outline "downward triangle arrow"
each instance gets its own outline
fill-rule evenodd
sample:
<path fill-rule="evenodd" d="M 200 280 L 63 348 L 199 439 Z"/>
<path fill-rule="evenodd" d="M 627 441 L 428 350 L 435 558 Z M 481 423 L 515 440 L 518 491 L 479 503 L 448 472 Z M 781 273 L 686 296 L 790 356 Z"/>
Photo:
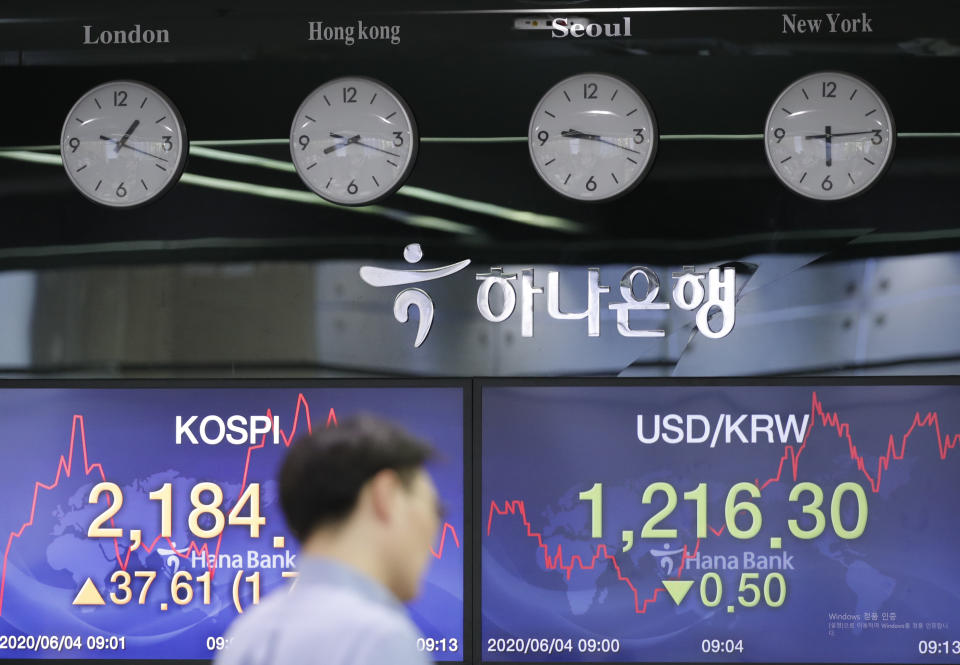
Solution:
<path fill-rule="evenodd" d="M 669 594 L 677 606 L 683 601 L 693 584 L 693 580 L 664 580 L 663 584 Z"/>

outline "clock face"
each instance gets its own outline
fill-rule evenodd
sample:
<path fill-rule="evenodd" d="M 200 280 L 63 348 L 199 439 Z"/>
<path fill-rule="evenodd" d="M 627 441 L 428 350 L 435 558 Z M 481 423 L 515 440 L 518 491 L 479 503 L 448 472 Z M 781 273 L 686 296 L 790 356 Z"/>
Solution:
<path fill-rule="evenodd" d="M 112 207 L 134 207 L 154 199 L 169 189 L 180 177 L 188 151 L 184 126 L 178 111 L 162 93 L 146 84 L 132 81 L 113 81 L 94 88 L 81 97 L 70 111 L 63 126 L 60 149 L 64 167 L 70 179 L 80 192 L 96 203 Z"/>
<path fill-rule="evenodd" d="M 819 200 L 839 200 L 859 194 L 872 185 L 888 166 L 893 153 L 896 135 L 892 115 L 882 97 L 865 81 L 849 74 L 834 72 L 821 72 L 804 77 L 792 84 L 777 98 L 768 115 L 765 130 L 765 147 L 769 163 L 782 182 L 799 194 Z"/>
<path fill-rule="evenodd" d="M 545 94 L 534 111 L 529 128 L 529 145 L 531 158 L 538 173 L 547 184 L 563 195 L 581 201 L 598 201 L 611 199 L 627 193 L 642 180 L 653 160 L 658 142 L 658 133 L 653 113 L 645 99 L 629 82 L 607 74 L 586 73 L 574 76 L 560 82 Z"/>
<path fill-rule="evenodd" d="M 365 205 L 388 196 L 401 186 L 411 171 L 416 157 L 419 139 L 412 113 L 400 96 L 382 82 L 363 77 L 345 77 L 327 82 L 309 95 L 296 113 L 291 130 L 290 143 L 292 158 L 298 174 L 309 188 L 328 201 L 344 205 Z"/>

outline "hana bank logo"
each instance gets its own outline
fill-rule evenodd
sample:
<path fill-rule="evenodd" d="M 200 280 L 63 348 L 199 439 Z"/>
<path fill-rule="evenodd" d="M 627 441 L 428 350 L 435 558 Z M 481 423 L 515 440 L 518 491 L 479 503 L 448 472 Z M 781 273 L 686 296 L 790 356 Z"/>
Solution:
<path fill-rule="evenodd" d="M 675 549 L 671 549 L 670 543 L 665 543 L 662 550 L 654 549 L 650 549 L 649 553 L 658 560 L 660 568 L 664 570 L 663 574 L 663 578 L 669 578 L 672 574 L 676 563 L 675 558 L 679 559 L 682 563 L 682 558 L 684 551 L 682 547 Z"/>
<path fill-rule="evenodd" d="M 534 302 L 537 295 L 546 295 L 548 316 L 556 320 L 588 320 L 588 337 L 600 336 L 601 296 L 612 292 L 609 286 L 600 284 L 600 268 L 587 268 L 587 305 L 584 311 L 563 311 L 560 306 L 560 271 L 548 271 L 546 286 L 535 285 L 533 268 L 520 269 L 518 273 L 507 273 L 498 265 L 474 276 L 480 283 L 476 297 L 477 308 L 482 317 L 491 323 L 502 323 L 520 309 L 522 338 L 534 337 Z M 682 271 L 671 275 L 676 282 L 672 292 L 673 303 L 682 310 L 695 311 L 695 324 L 700 333 L 711 339 L 719 339 L 729 334 L 735 325 L 736 269 L 728 266 L 712 268 L 705 272 L 697 272 L 694 266 L 683 266 Z M 670 310 L 670 302 L 657 302 L 661 288 L 659 274 L 645 266 L 633 266 L 624 273 L 619 284 L 621 301 L 609 303 L 606 308 L 616 312 L 618 334 L 625 337 L 665 337 L 665 330 L 638 329 L 631 326 L 630 312 L 647 310 Z M 377 288 L 420 283 L 443 278 L 461 271 L 472 263 L 468 258 L 446 266 L 426 269 L 393 269 L 363 265 L 358 271 L 363 282 Z M 406 288 L 395 297 L 393 310 L 394 318 L 401 323 L 408 322 L 410 308 L 415 307 L 420 315 L 414 347 L 419 348 L 424 343 L 431 329 L 435 312 L 434 302 L 427 292 L 419 288 Z M 424 257 L 421 245 L 414 243 L 404 247 L 403 256 L 407 263 L 416 264 Z M 499 312 L 495 312 L 490 297 L 496 287 L 502 296 Z"/>
<path fill-rule="evenodd" d="M 470 264 L 470 260 L 466 259 L 450 265 L 431 269 L 411 270 L 403 270 L 389 269 L 371 266 L 362 266 L 359 271 L 362 280 L 371 286 L 378 287 L 394 286 L 417 283 L 439 279 L 459 272 Z M 434 316 L 434 304 L 432 298 L 423 290 L 416 288 L 409 288 L 400 292 L 394 302 L 394 317 L 400 324 L 408 321 L 410 307 L 416 307 L 419 312 L 419 320 L 417 336 L 414 344 L 415 348 L 422 345 L 430 331 Z M 403 253 L 406 263 L 416 264 L 424 257 L 420 244 L 415 243 L 405 246 Z"/>

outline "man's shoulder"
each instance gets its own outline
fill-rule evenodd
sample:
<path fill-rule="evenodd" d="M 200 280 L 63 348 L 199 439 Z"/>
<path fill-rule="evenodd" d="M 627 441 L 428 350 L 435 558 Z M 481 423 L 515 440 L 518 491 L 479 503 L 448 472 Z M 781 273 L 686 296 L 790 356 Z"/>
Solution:
<path fill-rule="evenodd" d="M 298 588 L 291 592 L 278 592 L 266 597 L 261 604 L 239 617 L 231 627 L 228 635 L 234 641 L 264 633 L 281 631 L 286 634 L 296 633 L 298 639 L 325 641 L 334 635 L 347 640 L 352 634 L 367 640 L 388 639 L 410 639 L 413 644 L 419 635 L 416 627 L 400 606 L 394 607 L 371 599 L 350 589 L 324 585 L 312 585 Z"/>
<path fill-rule="evenodd" d="M 375 600 L 349 589 L 318 585 L 307 588 L 299 589 L 289 596 L 296 597 L 297 606 L 308 607 L 317 615 L 323 615 L 333 625 L 355 626 L 364 629 L 371 637 L 379 634 L 412 633 L 416 638 L 417 630 L 401 605 L 392 606 Z"/>
<path fill-rule="evenodd" d="M 328 663 L 353 664 L 374 663 L 386 653 L 399 665 L 425 665 L 429 662 L 416 648 L 419 632 L 401 606 L 393 606 L 375 601 L 351 590 L 327 585 L 312 585 L 270 595 L 259 605 L 246 612 L 235 621 L 228 632 L 229 648 L 217 659 L 218 665 L 236 665 L 241 662 L 257 665 L 273 665 L 280 662 L 308 662 L 312 656 L 323 652 Z"/>

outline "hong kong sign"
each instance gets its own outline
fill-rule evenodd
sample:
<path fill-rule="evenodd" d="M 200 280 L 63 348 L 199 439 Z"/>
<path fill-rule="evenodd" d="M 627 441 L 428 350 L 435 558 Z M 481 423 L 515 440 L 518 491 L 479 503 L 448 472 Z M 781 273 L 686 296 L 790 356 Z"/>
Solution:
<path fill-rule="evenodd" d="M 536 281 L 533 267 L 507 272 L 497 265 L 475 275 L 479 283 L 476 294 L 477 311 L 490 323 L 503 323 L 519 311 L 522 337 L 533 338 L 535 333 L 535 298 L 546 298 L 548 316 L 556 320 L 586 320 L 588 337 L 598 337 L 601 333 L 600 316 L 603 296 L 611 293 L 611 286 L 600 284 L 600 268 L 586 268 L 586 308 L 581 311 L 562 311 L 560 304 L 560 272 L 548 270 L 545 285 Z M 720 339 L 732 331 L 735 321 L 736 271 L 731 267 L 697 271 L 696 266 L 684 266 L 681 271 L 672 273 L 674 284 L 671 295 L 673 303 L 682 310 L 695 311 L 696 328 L 707 338 Z M 612 296 L 605 307 L 616 312 L 617 332 L 623 337 L 664 337 L 665 330 L 636 328 L 631 325 L 630 312 L 649 310 L 670 310 L 671 303 L 660 300 L 661 282 L 658 274 L 646 266 L 633 266 L 624 273 L 619 284 L 619 300 Z M 444 278 L 466 269 L 471 263 L 469 258 L 449 265 L 425 269 L 394 269 L 363 265 L 359 271 L 361 279 L 369 285 L 380 288 L 418 284 Z M 411 308 L 418 309 L 419 319 L 414 347 L 420 347 L 428 337 L 434 320 L 435 306 L 432 297 L 422 288 L 411 287 L 400 290 L 394 301 L 394 318 L 401 323 L 409 321 Z M 417 264 L 424 256 L 419 244 L 410 244 L 403 251 L 406 263 Z M 492 297 L 495 290 L 500 297 L 496 300 Z"/>

